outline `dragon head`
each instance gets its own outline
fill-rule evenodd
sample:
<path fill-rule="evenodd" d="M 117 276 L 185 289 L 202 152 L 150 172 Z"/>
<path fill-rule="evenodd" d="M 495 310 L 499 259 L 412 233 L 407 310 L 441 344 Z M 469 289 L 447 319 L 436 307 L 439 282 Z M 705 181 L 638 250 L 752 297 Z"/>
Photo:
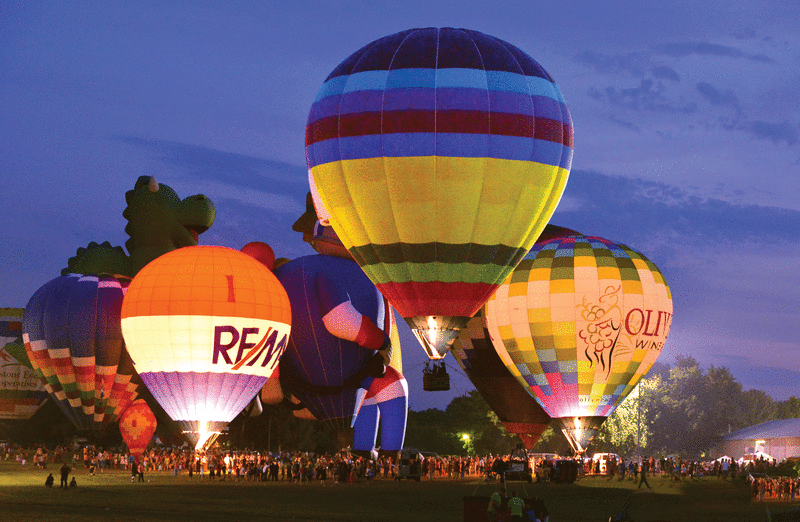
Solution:
<path fill-rule="evenodd" d="M 131 238 L 125 243 L 131 259 L 132 271 L 134 275 L 149 262 L 163 254 L 181 247 L 198 245 L 198 236 L 213 224 L 216 214 L 215 206 L 212 201 L 203 195 L 194 195 L 181 200 L 171 187 L 159 183 L 152 176 L 140 176 L 133 190 L 126 192 L 126 201 L 128 205 L 122 214 L 128 221 L 125 231 Z"/>

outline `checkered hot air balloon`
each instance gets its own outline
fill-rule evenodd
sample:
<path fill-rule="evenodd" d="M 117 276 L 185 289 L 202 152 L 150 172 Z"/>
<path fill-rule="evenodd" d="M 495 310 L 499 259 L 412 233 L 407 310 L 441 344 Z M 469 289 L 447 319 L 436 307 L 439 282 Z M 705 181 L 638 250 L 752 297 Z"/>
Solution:
<path fill-rule="evenodd" d="M 306 129 L 306 152 L 311 187 L 321 222 L 329 222 L 362 269 L 408 323 L 432 360 L 443 358 L 458 333 L 529 250 L 554 211 L 564 189 L 571 165 L 573 145 L 572 121 L 560 91 L 548 73 L 527 54 L 505 41 L 473 30 L 448 28 L 410 29 L 373 41 L 343 61 L 325 80 L 311 108 Z"/>
<path fill-rule="evenodd" d="M 150 442 L 155 432 L 157 425 L 156 418 L 152 411 L 143 399 L 137 399 L 122 414 L 119 421 L 119 426 L 122 437 L 132 454 L 139 460 Z"/>
<path fill-rule="evenodd" d="M 487 328 L 498 354 L 519 383 L 534 396 L 547 413 L 557 421 L 576 451 L 584 451 L 602 424 L 649 370 L 664 346 L 672 321 L 672 300 L 669 287 L 659 269 L 643 255 L 625 246 L 599 237 L 576 235 L 544 241 L 535 245 L 486 305 Z"/>
<path fill-rule="evenodd" d="M 124 346 L 120 325 L 120 306 L 128 283 L 126 279 L 71 274 L 55 278 L 36 291 L 27 304 L 23 320 L 23 339 L 28 357 L 37 376 L 44 379 L 46 389 L 76 428 L 85 431 L 102 431 L 110 424 L 117 421 L 119 416 L 137 396 L 141 381 L 136 377 L 132 362 Z"/>
<path fill-rule="evenodd" d="M 268 268 L 249 255 L 232 249 L 215 246 L 188 246 L 162 255 L 145 266 L 131 282 L 122 306 L 121 321 L 124 338 L 139 375 L 153 396 L 171 418 L 180 425 L 186 438 L 199 449 L 211 443 L 219 433 L 255 396 L 270 377 L 286 347 L 290 331 L 291 311 L 288 296 L 280 283 Z"/>

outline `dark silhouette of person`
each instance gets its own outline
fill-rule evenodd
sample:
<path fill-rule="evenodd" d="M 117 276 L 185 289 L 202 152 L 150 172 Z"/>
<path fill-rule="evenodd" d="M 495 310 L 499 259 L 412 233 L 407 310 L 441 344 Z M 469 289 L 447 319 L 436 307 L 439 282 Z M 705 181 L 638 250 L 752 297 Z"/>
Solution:
<path fill-rule="evenodd" d="M 68 477 L 71 469 L 65 461 L 60 469 L 61 480 L 60 481 L 60 488 L 66 488 L 68 485 Z"/>

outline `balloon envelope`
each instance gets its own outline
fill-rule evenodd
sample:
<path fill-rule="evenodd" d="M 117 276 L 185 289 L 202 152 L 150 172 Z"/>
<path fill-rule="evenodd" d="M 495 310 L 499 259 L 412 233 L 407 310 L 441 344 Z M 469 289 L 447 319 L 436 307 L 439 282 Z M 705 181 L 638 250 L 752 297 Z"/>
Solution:
<path fill-rule="evenodd" d="M 120 432 L 131 453 L 138 459 L 139 459 L 151 440 L 156 430 L 157 424 L 156 417 L 143 399 L 137 399 L 122 414 L 119 421 Z"/>
<path fill-rule="evenodd" d="M 457 362 L 508 432 L 519 436 L 528 450 L 534 447 L 551 422 L 551 418 L 531 395 L 520 387 L 495 350 L 485 324 L 485 307 L 460 332 L 452 347 L 452 353 Z"/>
<path fill-rule="evenodd" d="M 557 419 L 576 450 L 584 450 L 605 418 L 609 416 L 648 371 L 659 355 L 668 335 L 672 318 L 672 300 L 670 290 L 660 270 L 643 255 L 625 246 L 597 237 L 579 235 L 554 239 L 536 244 L 486 305 L 487 326 L 497 351 L 511 373 L 536 399 L 550 416 Z"/>
<path fill-rule="evenodd" d="M 318 216 L 330 215 L 330 224 L 361 267 L 408 323 L 431 358 L 442 358 L 456 336 L 530 248 L 552 214 L 562 194 L 571 165 L 573 141 L 572 122 L 561 92 L 546 71 L 522 50 L 495 37 L 467 29 L 429 28 L 407 30 L 373 41 L 343 61 L 326 79 L 313 103 L 306 128 L 306 151 L 312 195 L 319 200 Z"/>
<path fill-rule="evenodd" d="M 255 396 L 271 375 L 285 349 L 290 330 L 291 312 L 286 292 L 270 270 L 251 256 L 229 248 L 210 246 L 192 246 L 178 249 L 153 260 L 139 272 L 132 282 L 122 306 L 122 331 L 138 372 L 150 392 L 171 418 L 181 425 L 185 435 L 198 449 L 209 443 Z"/>
<path fill-rule="evenodd" d="M 22 322 L 24 309 L 18 308 L 0 308 L 0 420 L 23 421 L 29 419 L 41 406 L 47 398 L 47 393 L 41 380 L 36 376 L 35 372 L 20 361 L 18 357 L 26 358 L 24 347 L 22 343 Z M 12 346 L 22 347 L 22 354 L 7 349 Z"/>
<path fill-rule="evenodd" d="M 322 318 L 332 309 L 349 300 L 355 312 L 365 315 L 376 325 L 385 331 L 391 330 L 392 318 L 390 308 L 376 288 L 352 260 L 326 255 L 312 255 L 295 259 L 276 269 L 276 275 L 288 292 L 292 306 L 293 328 L 288 348 L 280 364 L 281 378 L 294 395 L 301 400 L 313 416 L 337 432 L 349 430 L 363 395 L 358 395 L 357 385 L 344 386 L 344 382 L 365 366 L 376 351 L 363 348 L 354 341 L 341 338 L 329 332 Z M 394 344 L 394 353 L 400 344 Z"/>
<path fill-rule="evenodd" d="M 45 388 L 77 429 L 101 431 L 114 422 L 136 397 L 141 383 L 135 375 L 132 362 L 124 346 L 120 325 L 120 306 L 128 283 L 125 279 L 71 274 L 54 279 L 40 288 L 29 300 L 23 319 L 23 338 L 26 350 L 36 375 L 45 381 Z"/>

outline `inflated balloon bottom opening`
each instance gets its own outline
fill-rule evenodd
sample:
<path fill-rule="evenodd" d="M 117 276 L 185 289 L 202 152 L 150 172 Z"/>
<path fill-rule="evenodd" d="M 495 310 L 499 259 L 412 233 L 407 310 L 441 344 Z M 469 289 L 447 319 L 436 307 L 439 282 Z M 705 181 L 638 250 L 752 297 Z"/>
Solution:
<path fill-rule="evenodd" d="M 176 421 L 182 430 L 182 434 L 187 441 L 194 446 L 196 451 L 201 451 L 206 449 L 212 445 L 216 439 L 226 428 L 228 422 L 212 421 Z"/>

